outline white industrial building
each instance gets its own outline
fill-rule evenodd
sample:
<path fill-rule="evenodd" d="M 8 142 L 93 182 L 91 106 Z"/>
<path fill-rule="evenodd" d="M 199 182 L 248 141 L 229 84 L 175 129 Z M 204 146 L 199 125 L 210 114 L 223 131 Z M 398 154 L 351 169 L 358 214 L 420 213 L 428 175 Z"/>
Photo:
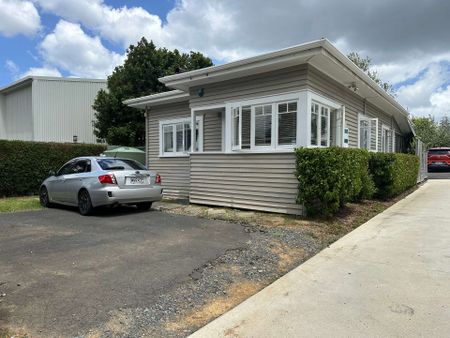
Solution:
<path fill-rule="evenodd" d="M 94 135 L 92 122 L 95 118 L 92 106 L 99 90 L 106 88 L 106 80 L 96 79 L 64 78 L 36 76 L 28 76 L 0 89 L 0 139 L 55 142 L 97 143 L 97 139 Z"/>

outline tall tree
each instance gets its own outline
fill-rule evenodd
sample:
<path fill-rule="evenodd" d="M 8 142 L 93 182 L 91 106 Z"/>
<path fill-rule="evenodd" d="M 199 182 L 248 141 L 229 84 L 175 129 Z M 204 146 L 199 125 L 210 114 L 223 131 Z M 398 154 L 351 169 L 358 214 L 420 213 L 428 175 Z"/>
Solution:
<path fill-rule="evenodd" d="M 396 96 L 396 92 L 392 85 L 388 82 L 384 82 L 379 76 L 378 71 L 371 69 L 372 65 L 372 60 L 367 56 L 363 58 L 356 52 L 352 52 L 347 55 L 347 57 L 361 69 L 384 90 L 390 95 L 394 97 Z"/>
<path fill-rule="evenodd" d="M 417 136 L 429 147 L 450 147 L 450 120 L 447 116 L 443 116 L 439 122 L 436 122 L 432 115 L 427 117 L 413 117 L 412 120 Z"/>
<path fill-rule="evenodd" d="M 144 96 L 169 90 L 165 85 L 158 81 L 158 78 L 181 71 L 186 71 L 212 66 L 212 60 L 198 52 L 181 53 L 177 50 L 172 51 L 165 48 L 157 48 L 152 42 L 142 38 L 136 46 L 132 45 L 128 48 L 126 58 L 123 65 L 116 67 L 107 80 L 107 90 L 100 90 L 94 102 L 93 107 L 96 111 L 94 124 L 94 133 L 99 138 L 105 139 L 110 144 L 133 146 L 145 145 L 145 120 L 142 112 L 124 105 L 122 101 L 129 98 Z"/>

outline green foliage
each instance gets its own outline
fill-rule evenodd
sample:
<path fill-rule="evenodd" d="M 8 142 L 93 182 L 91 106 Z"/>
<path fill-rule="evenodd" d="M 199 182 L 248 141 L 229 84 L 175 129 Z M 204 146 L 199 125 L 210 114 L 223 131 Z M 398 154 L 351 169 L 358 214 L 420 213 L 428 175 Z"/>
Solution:
<path fill-rule="evenodd" d="M 397 195 L 416 185 L 419 171 L 419 159 L 416 155 L 396 153 L 372 153 L 369 162 L 369 170 L 376 188 L 375 196 L 382 199 L 387 199 Z"/>
<path fill-rule="evenodd" d="M 51 143 L 19 141 L 10 141 L 0 140 L 0 172 L 2 176 L 0 180 L 0 196 L 16 196 L 32 194 L 36 194 L 42 181 L 47 177 L 50 170 L 57 170 L 66 162 L 72 158 L 80 156 L 98 155 L 105 150 L 105 146 L 101 145 L 85 144 L 73 144 Z"/>
<path fill-rule="evenodd" d="M 308 214 L 330 216 L 346 203 L 352 201 L 356 201 L 365 198 L 370 198 L 374 191 L 374 186 L 368 171 L 369 155 L 368 151 L 360 149 L 348 149 L 336 147 L 329 148 L 300 148 L 296 149 L 296 175 L 299 182 L 297 203 L 305 205 Z"/>
<path fill-rule="evenodd" d="M 116 67 L 112 74 L 108 78 L 107 84 L 108 90 L 100 90 L 92 107 L 96 110 L 96 118 L 94 122 L 95 134 L 98 138 L 105 139 L 111 144 L 119 144 L 125 146 L 139 146 L 145 144 L 145 119 L 141 111 L 126 106 L 121 102 L 126 99 L 162 92 L 169 90 L 157 79 L 164 76 L 171 75 L 180 71 L 186 71 L 212 66 L 212 61 L 200 53 L 192 52 L 188 53 L 181 53 L 177 50 L 171 51 L 164 48 L 158 48 L 143 37 L 136 46 L 132 45 L 128 48 L 126 60 L 123 65 Z"/>
<path fill-rule="evenodd" d="M 422 142 L 423 142 L 429 147 L 450 147 L 450 119 L 446 116 L 442 117 L 441 121 L 437 121 L 431 116 L 426 117 L 413 117 L 412 122 L 417 135 Z"/>
<path fill-rule="evenodd" d="M 384 90 L 390 95 L 394 97 L 397 95 L 394 88 L 389 82 L 385 82 L 381 80 L 377 71 L 372 69 L 371 68 L 372 64 L 372 60 L 367 56 L 364 58 L 360 56 L 357 52 L 350 52 L 347 56 L 350 60 L 369 76 L 373 80 Z"/>

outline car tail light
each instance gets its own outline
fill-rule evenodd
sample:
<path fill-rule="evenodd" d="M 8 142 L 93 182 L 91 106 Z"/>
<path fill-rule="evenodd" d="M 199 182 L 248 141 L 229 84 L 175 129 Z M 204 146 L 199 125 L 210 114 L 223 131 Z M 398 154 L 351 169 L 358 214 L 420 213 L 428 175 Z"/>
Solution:
<path fill-rule="evenodd" d="M 155 184 L 161 184 L 161 176 L 158 174 L 156 174 L 155 180 Z"/>
<path fill-rule="evenodd" d="M 107 173 L 109 174 L 102 175 L 98 177 L 100 183 L 103 184 L 117 184 L 115 177 L 112 173 Z"/>

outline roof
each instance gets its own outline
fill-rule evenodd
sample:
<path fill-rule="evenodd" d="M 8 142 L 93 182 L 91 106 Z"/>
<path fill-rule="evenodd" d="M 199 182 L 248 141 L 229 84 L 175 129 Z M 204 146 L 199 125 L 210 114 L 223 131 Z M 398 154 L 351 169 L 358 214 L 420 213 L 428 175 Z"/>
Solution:
<path fill-rule="evenodd" d="M 157 104 L 170 103 L 176 100 L 188 100 L 190 88 L 203 85 L 234 79 L 302 64 L 309 64 L 345 86 L 359 88 L 355 93 L 394 117 L 401 129 L 408 132 L 414 132 L 408 118 L 409 114 L 394 98 L 387 93 L 374 81 L 356 65 L 326 39 L 321 39 L 268 53 L 224 64 L 163 77 L 158 80 L 167 86 L 176 90 L 169 92 L 123 101 L 127 105 L 137 108 L 143 108 Z"/>
<path fill-rule="evenodd" d="M 102 79 L 80 78 L 55 77 L 47 76 L 27 76 L 0 88 L 0 94 L 1 94 L 17 89 L 30 85 L 35 80 L 57 81 L 72 82 L 89 82 L 106 83 L 107 81 L 106 79 Z"/>
<path fill-rule="evenodd" d="M 131 107 L 140 108 L 144 106 L 154 106 L 160 104 L 164 104 L 170 102 L 178 102 L 187 101 L 189 98 L 189 93 L 181 90 L 174 90 L 155 94 L 136 98 L 123 101 L 123 103 Z"/>

